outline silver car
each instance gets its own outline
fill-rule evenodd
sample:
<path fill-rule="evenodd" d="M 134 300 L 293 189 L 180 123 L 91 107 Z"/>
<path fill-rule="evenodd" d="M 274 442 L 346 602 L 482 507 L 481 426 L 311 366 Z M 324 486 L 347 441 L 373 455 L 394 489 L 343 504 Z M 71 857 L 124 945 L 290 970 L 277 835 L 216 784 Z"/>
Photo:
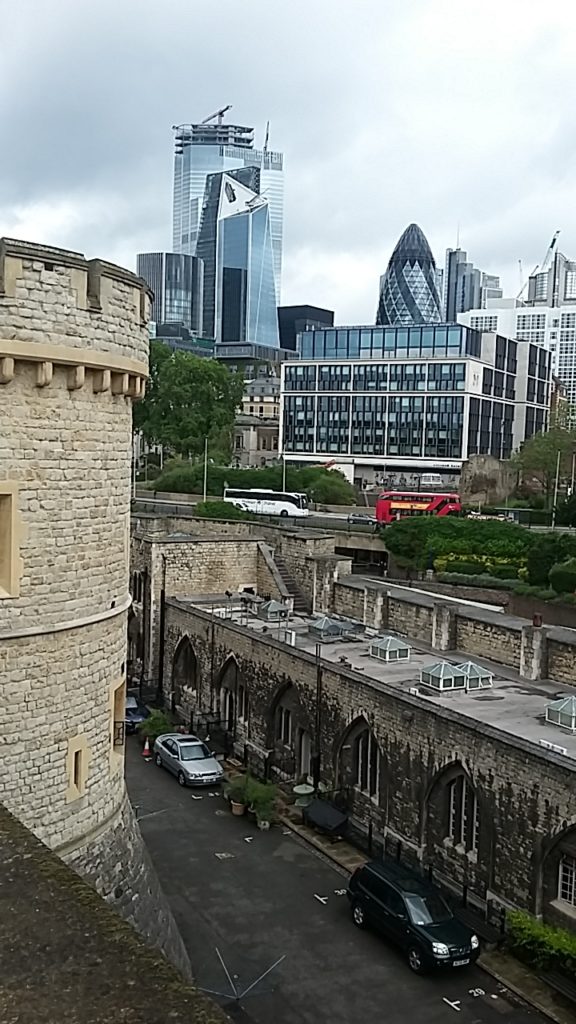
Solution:
<path fill-rule="evenodd" d="M 205 743 L 193 735 L 185 735 L 178 733 L 159 735 L 154 744 L 154 756 L 156 765 L 160 767 L 164 766 L 176 776 L 181 786 L 192 785 L 213 785 L 221 782 L 224 775 L 223 769 Z"/>

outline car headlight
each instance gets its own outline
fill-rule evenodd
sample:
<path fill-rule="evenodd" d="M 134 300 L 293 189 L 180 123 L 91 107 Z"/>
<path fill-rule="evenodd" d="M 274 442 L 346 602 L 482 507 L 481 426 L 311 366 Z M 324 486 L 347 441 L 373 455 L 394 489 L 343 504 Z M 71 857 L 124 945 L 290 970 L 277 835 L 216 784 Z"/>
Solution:
<path fill-rule="evenodd" d="M 443 943 L 437 942 L 432 942 L 432 948 L 433 954 L 439 956 L 449 956 L 449 949 L 447 945 Z"/>
<path fill-rule="evenodd" d="M 471 947 L 473 949 L 477 949 L 479 946 L 479 938 L 474 934 L 473 934 L 470 941 Z"/>

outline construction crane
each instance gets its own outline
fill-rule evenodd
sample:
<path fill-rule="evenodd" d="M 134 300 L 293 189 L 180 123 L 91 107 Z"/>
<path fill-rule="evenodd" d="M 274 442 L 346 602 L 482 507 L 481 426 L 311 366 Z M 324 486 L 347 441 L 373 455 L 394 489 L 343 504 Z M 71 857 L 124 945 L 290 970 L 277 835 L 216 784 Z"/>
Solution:
<path fill-rule="evenodd" d="M 535 274 L 538 269 L 538 265 L 535 266 L 527 279 L 523 281 L 523 272 L 522 261 L 518 260 L 521 286 L 521 287 L 516 297 L 516 301 L 521 300 L 527 286 L 530 278 Z"/>
<path fill-rule="evenodd" d="M 213 120 L 217 119 L 219 125 L 221 125 L 223 121 L 223 117 L 226 112 L 232 109 L 232 105 L 226 105 L 215 112 L 211 115 L 199 123 L 203 124 L 207 124 Z"/>
<path fill-rule="evenodd" d="M 539 273 L 543 273 L 548 270 L 551 262 L 560 232 L 559 230 L 555 232 L 547 251 L 544 261 L 539 269 Z"/>

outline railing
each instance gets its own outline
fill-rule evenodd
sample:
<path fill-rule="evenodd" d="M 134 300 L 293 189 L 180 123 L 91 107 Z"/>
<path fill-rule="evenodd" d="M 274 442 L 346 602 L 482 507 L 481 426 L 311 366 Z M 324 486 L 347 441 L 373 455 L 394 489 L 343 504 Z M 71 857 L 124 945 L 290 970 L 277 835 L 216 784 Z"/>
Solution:
<path fill-rule="evenodd" d="M 124 746 L 125 740 L 125 720 L 120 721 L 114 721 L 113 732 L 113 747 L 120 747 Z"/>

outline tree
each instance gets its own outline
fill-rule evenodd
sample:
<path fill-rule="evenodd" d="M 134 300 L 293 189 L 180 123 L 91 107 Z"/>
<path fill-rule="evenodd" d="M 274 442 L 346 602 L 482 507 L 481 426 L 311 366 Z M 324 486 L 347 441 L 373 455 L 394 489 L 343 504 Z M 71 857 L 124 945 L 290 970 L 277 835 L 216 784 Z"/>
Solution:
<path fill-rule="evenodd" d="M 173 351 L 162 343 L 153 342 L 151 348 L 149 385 L 144 400 L 136 406 L 134 424 L 149 442 L 162 444 L 183 456 L 201 456 L 207 436 L 210 447 L 229 451 L 231 434 L 237 408 L 241 402 L 244 387 L 242 375 L 230 372 L 222 363 L 179 350 Z"/>
<path fill-rule="evenodd" d="M 528 483 L 530 479 L 537 480 L 546 496 L 548 505 L 552 504 L 554 492 L 558 454 L 560 451 L 560 477 L 569 475 L 571 471 L 572 456 L 576 449 L 576 432 L 572 429 L 566 429 L 559 425 L 555 425 L 548 432 L 536 434 L 523 443 L 516 456 L 516 460 L 521 472 L 524 483 Z"/>

